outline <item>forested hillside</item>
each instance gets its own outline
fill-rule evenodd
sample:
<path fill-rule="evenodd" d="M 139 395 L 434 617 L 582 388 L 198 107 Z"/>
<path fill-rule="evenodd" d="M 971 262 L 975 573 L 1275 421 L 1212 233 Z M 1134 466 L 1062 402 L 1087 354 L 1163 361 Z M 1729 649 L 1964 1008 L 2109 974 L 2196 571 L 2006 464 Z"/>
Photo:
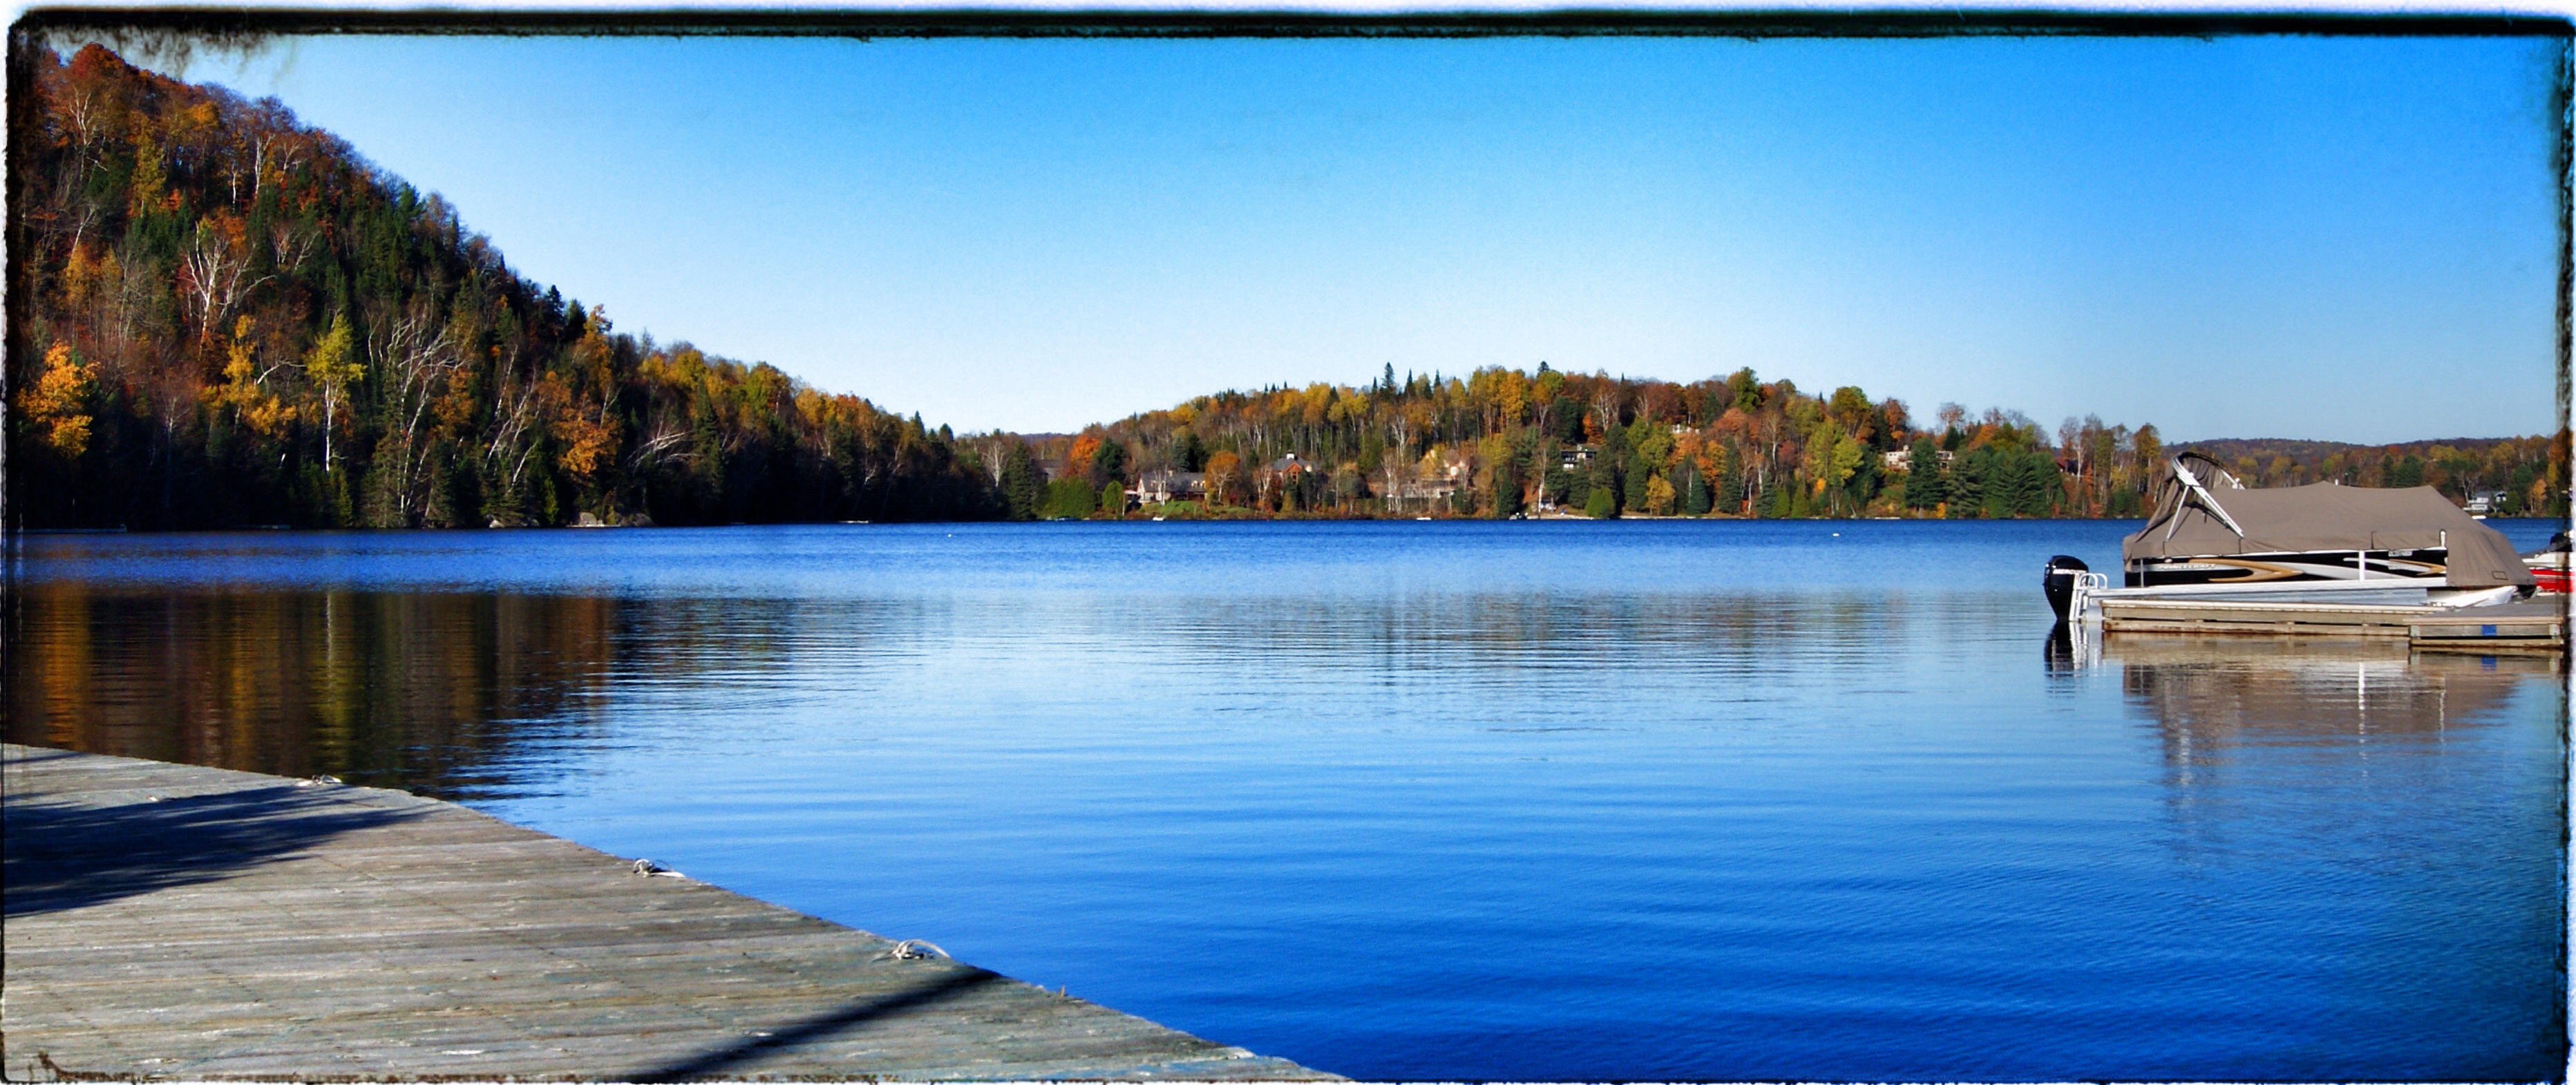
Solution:
<path fill-rule="evenodd" d="M 1542 364 L 1535 373 L 1494 366 L 1460 377 L 1393 373 L 1361 388 L 1323 384 L 1211 395 L 1048 442 L 1042 460 L 1063 477 L 1043 491 L 1030 475 L 1004 475 L 1005 495 L 1019 515 L 1081 515 L 1113 479 L 1166 470 L 1197 474 L 1206 496 L 1174 507 L 1181 515 L 1505 515 L 1553 510 L 1586 515 L 1907 516 L 2133 515 L 2161 465 L 2155 428 L 2070 421 L 2054 446 L 2044 428 L 2015 412 L 1991 409 L 1976 417 L 1953 405 L 1919 426 L 1903 403 L 1846 386 L 1821 396 L 1802 392 L 1789 380 L 1762 381 L 1752 370 L 1690 383 L 1558 372 Z M 998 435 L 980 439 L 1005 454 L 1014 442 Z"/>
<path fill-rule="evenodd" d="M 376 169 L 333 135 L 300 125 L 282 105 L 161 78 L 91 45 L 66 60 L 43 49 L 18 55 L 11 73 L 8 511 L 15 526 L 175 528 L 255 525 L 425 527 L 1128 516 L 1357 516 L 1657 515 L 2026 517 L 2139 515 L 2165 464 L 2156 427 L 2069 419 L 2052 432 L 2014 411 L 1943 406 L 1929 419 L 1852 386 L 1817 395 L 1746 370 L 1689 383 L 1494 366 L 1460 376 L 1385 373 L 1364 387 L 1324 384 L 1223 392 L 1067 435 L 966 437 L 805 385 L 778 370 L 614 332 L 606 313 L 520 277 L 442 201 Z M 2561 435 L 2368 448 L 2319 442 L 2203 442 L 2249 484 L 2431 485 L 2506 513 L 2566 513 L 2568 452 Z"/>
<path fill-rule="evenodd" d="M 299 124 L 283 106 L 160 78 L 92 45 L 65 61 L 50 51 L 21 56 L 11 74 L 10 513 L 20 526 L 459 526 L 650 522 L 969 518 L 997 512 L 989 474 L 946 436 L 852 396 L 821 394 L 778 371 L 614 333 L 606 315 L 520 277 L 443 202 L 375 169 L 339 139 Z"/>
<path fill-rule="evenodd" d="M 2569 435 L 2427 441 L 2378 447 L 2317 441 L 2220 440 L 2165 447 L 2156 428 L 2069 418 L 2051 432 L 2017 412 L 1993 407 L 1975 415 L 1952 403 L 1919 420 L 1897 399 L 1874 400 L 1856 386 L 1817 396 L 1746 371 L 1689 383 L 1556 372 L 1542 364 L 1536 373 L 1494 366 L 1459 378 L 1387 373 L 1364 388 L 1321 384 L 1218 394 L 1047 441 L 1005 496 L 1017 516 L 1106 515 L 1110 483 L 1160 470 L 1198 473 L 1206 496 L 1163 511 L 1183 515 L 1503 515 L 1549 511 L 1588 515 L 2120 517 L 2144 515 L 2171 453 L 2190 448 L 2217 456 L 2247 485 L 2433 486 L 2455 501 L 2502 515 L 2567 515 Z M 997 464 L 1017 439 L 970 438 Z M 1041 466 L 1061 476 L 1050 487 Z"/>

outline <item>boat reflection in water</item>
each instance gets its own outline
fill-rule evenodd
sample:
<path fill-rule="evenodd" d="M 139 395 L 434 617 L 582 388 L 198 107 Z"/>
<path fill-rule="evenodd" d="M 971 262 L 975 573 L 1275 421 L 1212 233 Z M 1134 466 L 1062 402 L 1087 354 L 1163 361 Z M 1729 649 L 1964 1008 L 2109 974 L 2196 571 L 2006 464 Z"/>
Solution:
<path fill-rule="evenodd" d="M 2163 736 L 2167 764 L 2183 771 L 2223 758 L 2234 748 L 2310 745 L 2359 746 L 2373 741 L 2437 740 L 2456 727 L 2485 725 L 2506 717 L 2516 697 L 2554 694 L 2564 662 L 2556 655 L 2509 654 L 2481 655 L 2411 649 L 2405 640 L 2376 637 L 2205 635 L 2158 633 L 2090 635 L 2061 623 L 2046 642 L 2046 667 L 2053 677 L 2116 670 L 2121 693 L 2133 713 L 2154 724 Z"/>

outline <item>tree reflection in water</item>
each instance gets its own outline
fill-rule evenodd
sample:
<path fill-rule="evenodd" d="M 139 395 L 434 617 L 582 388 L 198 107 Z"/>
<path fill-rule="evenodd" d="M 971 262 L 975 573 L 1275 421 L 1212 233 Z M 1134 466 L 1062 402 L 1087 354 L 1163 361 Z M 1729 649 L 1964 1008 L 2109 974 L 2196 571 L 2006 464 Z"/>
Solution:
<path fill-rule="evenodd" d="M 615 598 L 571 595 L 338 591 L 131 591 L 53 581 L 23 586 L 8 660 L 7 735 L 11 741 L 295 776 L 331 773 L 353 783 L 400 787 L 444 798 L 475 798 L 503 787 L 512 747 L 580 740 L 592 731 L 592 703 L 609 677 L 613 629 L 622 617 Z"/>

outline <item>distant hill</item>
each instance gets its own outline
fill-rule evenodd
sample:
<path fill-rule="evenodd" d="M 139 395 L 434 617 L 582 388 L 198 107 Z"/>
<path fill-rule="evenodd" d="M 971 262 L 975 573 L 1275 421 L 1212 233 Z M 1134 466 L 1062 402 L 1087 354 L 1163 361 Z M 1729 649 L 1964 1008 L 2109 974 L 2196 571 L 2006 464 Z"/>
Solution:
<path fill-rule="evenodd" d="M 2176 451 L 2193 450 L 2224 458 L 2250 455 L 2260 459 L 2278 456 L 2318 460 L 2330 455 L 2345 454 L 2364 449 L 2392 450 L 2422 456 L 2438 445 L 2461 450 L 2483 451 L 2493 445 L 2518 438 L 2473 438 L 2463 437 L 2379 445 L 2329 441 L 2276 438 L 2230 438 L 2176 443 L 2170 447 Z"/>

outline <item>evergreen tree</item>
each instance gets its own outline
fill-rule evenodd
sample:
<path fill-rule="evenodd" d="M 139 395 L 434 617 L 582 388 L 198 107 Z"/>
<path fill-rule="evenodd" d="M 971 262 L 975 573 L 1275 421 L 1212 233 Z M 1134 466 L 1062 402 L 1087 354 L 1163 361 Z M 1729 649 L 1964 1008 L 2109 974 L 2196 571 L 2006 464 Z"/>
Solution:
<path fill-rule="evenodd" d="M 1560 394 L 1551 400 L 1547 412 L 1547 425 L 1550 436 L 1559 443 L 1569 445 L 1578 444 L 1582 436 L 1583 407 L 1579 401 L 1569 396 Z"/>
<path fill-rule="evenodd" d="M 2016 515 L 2038 517 L 2051 515 L 2063 495 L 2063 470 L 2058 467 L 2055 457 L 2046 451 L 2034 449 L 2021 453 L 2023 479 L 2020 484 L 2020 494 L 2013 511 Z"/>
<path fill-rule="evenodd" d="M 1947 473 L 1939 457 L 1939 451 L 1933 439 L 1927 435 L 1914 443 L 1910 452 L 1909 471 L 1905 486 L 1905 497 L 1908 507 L 1919 510 L 1938 508 L 1948 498 Z"/>
<path fill-rule="evenodd" d="M 2032 502 L 2036 491 L 2026 453 L 1999 451 L 1989 456 L 1984 505 L 1985 515 L 1991 518 L 2002 518 L 2020 515 Z"/>
<path fill-rule="evenodd" d="M 1761 399 L 1759 381 L 1750 367 L 1740 369 L 1726 379 L 1726 387 L 1731 407 L 1749 414 L 1760 409 Z"/>
<path fill-rule="evenodd" d="M 1622 470 L 1630 454 L 1624 428 L 1614 425 L 1606 428 L 1602 443 L 1596 451 L 1591 464 L 1590 487 L 1594 496 L 1587 496 L 1587 510 L 1598 501 L 1607 501 L 1611 515 L 1616 515 L 1624 506 L 1624 480 Z"/>
<path fill-rule="evenodd" d="M 1987 514 L 1987 473 L 1992 451 L 1982 448 L 1957 456 L 1947 478 L 1949 514 L 1952 518 L 1968 518 Z"/>
<path fill-rule="evenodd" d="M 1090 485 L 1097 487 L 1111 483 L 1124 481 L 1127 474 L 1127 451 L 1123 442 L 1108 440 L 1100 443 L 1087 464 L 1083 465 L 1085 478 Z"/>
<path fill-rule="evenodd" d="M 1696 516 L 1708 514 L 1714 505 L 1707 486 L 1694 461 L 1685 457 L 1675 470 L 1681 477 L 1681 510 L 1686 514 Z"/>
<path fill-rule="evenodd" d="M 1015 520 L 1033 520 L 1038 518 L 1046 502 L 1048 482 L 1045 471 L 1036 461 L 1033 453 L 1025 442 L 1013 438 L 1004 459 L 999 486 L 1005 505 L 1007 518 Z"/>
<path fill-rule="evenodd" d="M 1097 496 L 1083 480 L 1077 477 L 1052 480 L 1046 486 L 1044 503 L 1039 514 L 1046 519 L 1079 519 L 1089 516 L 1097 507 Z"/>

